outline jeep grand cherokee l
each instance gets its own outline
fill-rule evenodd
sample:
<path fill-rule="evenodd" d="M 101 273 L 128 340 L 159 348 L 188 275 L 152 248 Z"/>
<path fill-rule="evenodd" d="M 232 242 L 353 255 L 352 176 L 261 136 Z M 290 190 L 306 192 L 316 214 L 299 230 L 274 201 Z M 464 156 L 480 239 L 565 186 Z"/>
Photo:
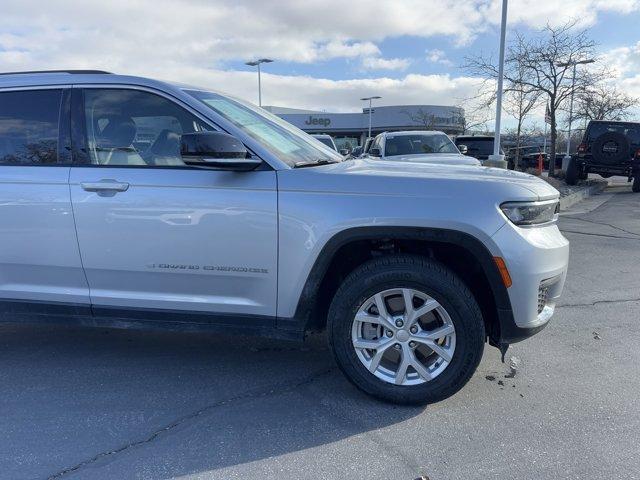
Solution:
<path fill-rule="evenodd" d="M 541 330 L 551 318 L 565 279 L 570 246 L 556 227 L 558 192 L 543 181 L 522 173 L 474 166 L 415 164 L 366 158 L 345 160 L 288 123 L 246 102 L 204 89 L 100 72 L 75 71 L 0 75 L 0 318 L 6 322 L 68 322 L 107 327 L 238 332 L 301 340 L 308 331 L 325 329 L 338 366 L 357 387 L 379 398 L 400 403 L 431 403 L 452 395 L 468 381 L 480 362 L 485 342 L 502 349 Z"/>

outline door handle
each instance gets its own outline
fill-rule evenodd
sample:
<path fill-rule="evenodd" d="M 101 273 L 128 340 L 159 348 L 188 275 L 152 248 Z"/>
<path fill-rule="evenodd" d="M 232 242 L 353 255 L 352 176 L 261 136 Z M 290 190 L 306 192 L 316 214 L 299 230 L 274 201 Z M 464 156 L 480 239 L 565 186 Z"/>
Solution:
<path fill-rule="evenodd" d="M 107 179 L 96 182 L 81 182 L 80 186 L 84 190 L 90 192 L 94 192 L 101 196 L 112 196 L 119 192 L 127 191 L 129 187 L 129 183 L 125 182 L 119 182 L 115 180 L 110 179 Z"/>

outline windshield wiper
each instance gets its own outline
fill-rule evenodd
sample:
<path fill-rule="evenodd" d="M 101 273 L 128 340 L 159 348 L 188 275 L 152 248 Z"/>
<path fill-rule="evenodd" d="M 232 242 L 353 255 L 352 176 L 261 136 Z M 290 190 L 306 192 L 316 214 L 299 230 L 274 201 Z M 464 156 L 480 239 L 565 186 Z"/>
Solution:
<path fill-rule="evenodd" d="M 330 164 L 339 163 L 341 162 L 337 160 L 319 159 L 318 159 L 310 162 L 299 162 L 294 164 L 295 169 L 296 168 L 302 168 Z"/>

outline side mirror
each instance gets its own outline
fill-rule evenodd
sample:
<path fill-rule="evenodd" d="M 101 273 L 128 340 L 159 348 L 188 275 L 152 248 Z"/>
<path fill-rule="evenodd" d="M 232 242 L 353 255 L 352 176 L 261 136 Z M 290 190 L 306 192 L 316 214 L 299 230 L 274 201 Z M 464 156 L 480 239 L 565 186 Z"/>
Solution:
<path fill-rule="evenodd" d="M 377 157 L 381 157 L 381 149 L 378 147 L 373 147 L 369 149 L 368 153 L 370 156 Z"/>
<path fill-rule="evenodd" d="M 461 144 L 457 146 L 461 154 L 465 155 L 468 153 L 468 149 L 467 145 Z"/>
<path fill-rule="evenodd" d="M 341 155 L 345 156 L 349 154 L 350 153 L 349 149 L 343 148 L 345 149 L 340 149 L 339 152 Z"/>
<path fill-rule="evenodd" d="M 181 144 L 180 149 L 183 162 L 187 165 L 197 167 L 236 171 L 250 171 L 261 165 L 261 160 L 249 157 L 247 150 L 241 142 L 231 135 L 223 132 L 209 131 L 183 134 L 181 138 Z"/>

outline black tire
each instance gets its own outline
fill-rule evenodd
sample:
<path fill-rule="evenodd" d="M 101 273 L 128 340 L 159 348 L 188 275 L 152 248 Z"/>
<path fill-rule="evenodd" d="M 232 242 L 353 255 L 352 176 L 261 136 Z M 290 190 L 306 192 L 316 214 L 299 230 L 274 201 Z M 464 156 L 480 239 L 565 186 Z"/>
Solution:
<path fill-rule="evenodd" d="M 632 191 L 636 193 L 640 193 L 640 175 L 636 175 L 633 180 L 632 189 Z"/>
<path fill-rule="evenodd" d="M 421 256 L 407 255 L 391 255 L 371 260 L 357 268 L 346 278 L 336 293 L 330 307 L 328 317 L 328 335 L 331 348 L 340 369 L 355 386 L 373 396 L 392 403 L 412 405 L 438 402 L 454 394 L 464 386 L 474 373 L 482 357 L 485 339 L 485 331 L 481 311 L 472 293 L 459 277 L 441 263 Z M 370 297 L 383 290 L 402 287 L 416 289 L 432 297 L 444 307 L 451 318 L 456 332 L 456 346 L 451 362 L 440 374 L 433 379 L 418 385 L 400 386 L 385 382 L 374 375 L 361 363 L 352 344 L 351 333 L 354 317 L 360 306 Z"/>
<path fill-rule="evenodd" d="M 576 159 L 572 158 L 571 159 L 568 164 L 565 176 L 565 180 L 568 185 L 576 185 L 578 181 L 580 172 L 579 172 L 577 163 Z"/>

